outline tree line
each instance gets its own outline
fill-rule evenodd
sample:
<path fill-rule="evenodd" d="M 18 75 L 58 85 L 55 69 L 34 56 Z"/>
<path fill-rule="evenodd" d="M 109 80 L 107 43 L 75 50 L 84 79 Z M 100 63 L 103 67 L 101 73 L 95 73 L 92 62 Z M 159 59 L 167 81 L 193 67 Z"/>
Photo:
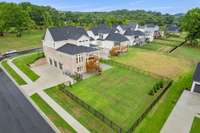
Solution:
<path fill-rule="evenodd" d="M 4 36 L 5 33 L 16 33 L 17 36 L 21 36 L 21 34 L 24 30 L 33 29 L 43 29 L 48 27 L 57 26 L 71 25 L 76 26 L 81 26 L 87 29 L 91 28 L 99 24 L 104 23 L 108 24 L 110 27 L 114 24 L 126 24 L 131 22 L 134 23 L 138 23 L 142 25 L 146 23 L 153 23 L 162 26 L 166 24 L 170 24 L 176 22 L 175 16 L 167 14 L 162 14 L 158 12 L 154 12 L 141 10 L 135 10 L 131 11 L 127 10 L 119 10 L 108 12 L 72 12 L 68 11 L 64 12 L 59 11 L 49 6 L 40 6 L 32 4 L 28 2 L 24 2 L 17 4 L 16 3 L 0 2 L 0 36 Z"/>

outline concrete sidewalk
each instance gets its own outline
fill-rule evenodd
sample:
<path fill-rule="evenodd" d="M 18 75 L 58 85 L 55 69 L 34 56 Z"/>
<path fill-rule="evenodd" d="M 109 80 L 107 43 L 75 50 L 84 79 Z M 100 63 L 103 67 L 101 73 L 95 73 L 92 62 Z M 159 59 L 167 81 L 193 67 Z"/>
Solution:
<path fill-rule="evenodd" d="M 50 97 L 43 91 L 38 91 L 40 92 L 37 92 L 40 97 L 55 111 L 75 130 L 79 133 L 91 133 L 83 126 L 75 119 L 67 112 L 59 105 Z"/>
<path fill-rule="evenodd" d="M 199 113 L 200 109 L 200 94 L 188 91 L 184 91 L 178 101 L 170 115 L 163 127 L 161 131 L 161 133 L 189 133 L 192 126 L 192 123 L 195 116 Z"/>
<path fill-rule="evenodd" d="M 11 68 L 12 66 L 12 70 L 13 68 L 16 72 L 17 73 L 21 76 L 19 77 L 22 77 L 27 84 L 31 84 L 33 81 L 25 74 L 11 61 L 13 60 L 8 60 L 8 64 Z"/>

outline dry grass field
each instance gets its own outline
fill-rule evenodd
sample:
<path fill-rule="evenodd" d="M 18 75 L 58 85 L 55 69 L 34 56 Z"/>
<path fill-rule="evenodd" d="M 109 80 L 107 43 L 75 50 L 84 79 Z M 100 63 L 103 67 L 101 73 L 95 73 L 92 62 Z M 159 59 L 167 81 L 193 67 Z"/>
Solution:
<path fill-rule="evenodd" d="M 126 64 L 140 69 L 154 73 L 162 76 L 174 79 L 189 71 L 192 64 L 191 63 L 191 62 L 182 58 L 178 58 L 174 57 L 158 52 L 151 51 L 137 48 L 130 48 L 128 52 L 128 53 L 125 54 L 118 57 L 111 58 L 114 60 L 120 63 Z"/>

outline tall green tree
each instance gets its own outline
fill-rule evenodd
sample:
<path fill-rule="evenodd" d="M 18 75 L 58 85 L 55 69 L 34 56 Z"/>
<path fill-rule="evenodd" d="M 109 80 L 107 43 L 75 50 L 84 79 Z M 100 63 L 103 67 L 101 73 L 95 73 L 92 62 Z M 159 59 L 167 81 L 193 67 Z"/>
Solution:
<path fill-rule="evenodd" d="M 191 10 L 187 12 L 187 13 L 182 19 L 181 25 L 182 29 L 188 32 L 187 40 L 191 43 L 189 44 L 198 44 L 198 40 L 200 39 L 200 8 L 195 8 Z"/>

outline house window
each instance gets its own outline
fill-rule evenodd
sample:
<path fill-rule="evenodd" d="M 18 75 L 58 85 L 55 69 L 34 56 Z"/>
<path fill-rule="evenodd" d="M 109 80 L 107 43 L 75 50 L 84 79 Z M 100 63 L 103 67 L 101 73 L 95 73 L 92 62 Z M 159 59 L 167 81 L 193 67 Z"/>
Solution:
<path fill-rule="evenodd" d="M 84 69 L 82 68 L 84 67 L 80 66 L 78 67 L 77 68 L 77 72 L 80 72 Z"/>
<path fill-rule="evenodd" d="M 83 62 L 83 57 L 80 55 L 76 55 L 76 63 Z"/>
<path fill-rule="evenodd" d="M 57 67 L 57 63 L 54 59 L 54 66 Z"/>
<path fill-rule="evenodd" d="M 52 65 L 52 60 L 53 59 L 49 58 L 50 65 Z"/>
<path fill-rule="evenodd" d="M 63 64 L 61 63 L 59 63 L 59 67 L 62 71 L 63 68 Z"/>

